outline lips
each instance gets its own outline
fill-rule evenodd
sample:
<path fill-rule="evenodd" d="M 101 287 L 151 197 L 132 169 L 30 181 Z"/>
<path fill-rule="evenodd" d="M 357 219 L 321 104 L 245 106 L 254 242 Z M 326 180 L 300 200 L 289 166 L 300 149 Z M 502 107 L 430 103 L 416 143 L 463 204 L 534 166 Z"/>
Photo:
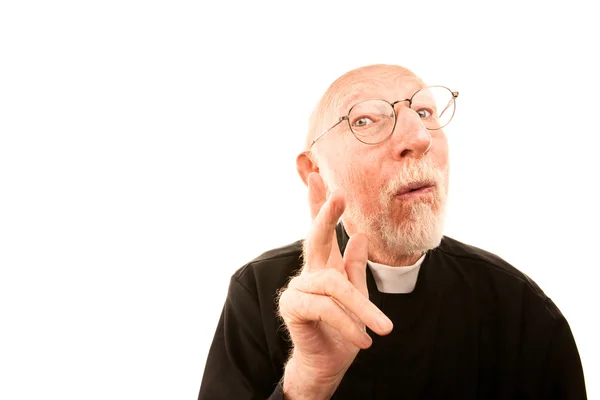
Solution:
<path fill-rule="evenodd" d="M 433 188 L 436 184 L 432 181 L 424 181 L 422 182 L 415 182 L 407 185 L 399 189 L 396 193 L 397 197 L 411 192 L 420 191 L 418 190 Z"/>

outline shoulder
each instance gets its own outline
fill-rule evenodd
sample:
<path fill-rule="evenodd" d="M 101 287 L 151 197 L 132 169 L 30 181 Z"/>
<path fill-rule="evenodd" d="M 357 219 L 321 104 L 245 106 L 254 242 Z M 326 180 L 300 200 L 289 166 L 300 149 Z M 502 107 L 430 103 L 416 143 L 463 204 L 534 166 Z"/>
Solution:
<path fill-rule="evenodd" d="M 264 252 L 237 270 L 232 277 L 232 282 L 237 282 L 249 291 L 256 293 L 272 295 L 287 284 L 289 280 L 302 266 L 302 251 L 303 241 L 299 240 L 290 244 Z"/>
<path fill-rule="evenodd" d="M 439 247 L 435 250 L 463 280 L 468 282 L 473 291 L 478 294 L 478 298 L 485 302 L 500 303 L 511 308 L 516 307 L 534 318 L 547 318 L 551 321 L 561 320 L 565 318 L 558 308 L 533 279 L 499 256 L 488 251 L 458 241 L 445 236 Z"/>
<path fill-rule="evenodd" d="M 477 247 L 463 243 L 455 239 L 445 236 L 440 245 L 436 250 L 452 260 L 458 265 L 462 272 L 480 278 L 484 276 L 510 286 L 521 286 L 530 291 L 541 299 L 545 301 L 547 297 L 542 290 L 531 278 L 499 256 L 495 254 Z"/>

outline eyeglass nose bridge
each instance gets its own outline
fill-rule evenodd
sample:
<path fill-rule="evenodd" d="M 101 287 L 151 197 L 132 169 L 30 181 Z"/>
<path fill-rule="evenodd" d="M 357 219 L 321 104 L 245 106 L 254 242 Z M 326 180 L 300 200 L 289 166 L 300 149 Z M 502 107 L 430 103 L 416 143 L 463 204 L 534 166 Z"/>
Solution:
<path fill-rule="evenodd" d="M 394 108 L 396 104 L 407 101 L 409 102 L 408 106 L 411 107 L 412 105 L 412 99 L 406 99 L 402 100 L 398 100 L 392 103 L 389 104 Z M 395 112 L 395 109 L 394 110 Z"/>
<path fill-rule="evenodd" d="M 399 103 L 406 102 L 408 102 L 408 108 L 412 108 L 412 98 L 407 99 L 399 100 L 398 100 L 392 103 L 388 103 L 390 104 L 393 111 L 393 115 L 396 119 L 398 118 L 398 114 L 395 109 L 395 105 Z M 394 125 L 394 131 L 395 129 L 396 122 Z"/>
<path fill-rule="evenodd" d="M 380 143 L 386 140 L 394 134 L 398 121 L 397 122 L 398 116 L 398 114 L 395 109 L 395 105 L 399 103 L 406 102 L 407 100 L 408 104 L 408 107 L 411 108 L 412 104 L 412 98 L 408 98 L 410 99 L 397 100 L 392 103 L 388 103 L 390 104 L 392 109 L 392 113 L 391 117 L 395 118 L 394 119 L 394 123 L 391 132 L 387 135 L 385 139 L 382 140 L 378 143 Z"/>
<path fill-rule="evenodd" d="M 394 129 L 393 128 L 392 133 L 393 135 L 393 131 L 395 131 L 395 128 L 397 124 L 398 113 L 396 112 L 395 107 L 396 104 L 404 102 L 408 102 L 408 108 L 412 109 L 412 103 L 413 99 L 411 98 L 408 99 L 398 100 L 392 103 L 390 103 L 391 106 L 394 114 L 392 115 L 394 116 L 396 120 L 394 124 Z"/>

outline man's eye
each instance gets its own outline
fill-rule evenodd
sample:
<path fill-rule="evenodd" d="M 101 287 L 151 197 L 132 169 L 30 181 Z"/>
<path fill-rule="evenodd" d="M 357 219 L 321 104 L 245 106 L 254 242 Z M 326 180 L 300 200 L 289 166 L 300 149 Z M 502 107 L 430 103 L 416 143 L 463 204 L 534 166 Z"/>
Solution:
<path fill-rule="evenodd" d="M 363 127 L 371 124 L 375 122 L 371 119 L 367 117 L 363 117 L 358 119 L 353 123 L 353 126 L 358 127 Z"/>
<path fill-rule="evenodd" d="M 421 110 L 417 110 L 417 112 L 421 119 L 424 119 L 429 117 L 433 114 L 432 113 L 425 109 L 419 109 Z"/>

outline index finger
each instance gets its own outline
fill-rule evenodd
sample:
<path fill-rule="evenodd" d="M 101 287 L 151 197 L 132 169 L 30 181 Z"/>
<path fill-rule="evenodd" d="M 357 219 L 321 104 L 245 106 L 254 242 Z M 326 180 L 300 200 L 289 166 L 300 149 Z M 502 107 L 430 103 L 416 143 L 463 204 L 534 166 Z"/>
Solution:
<path fill-rule="evenodd" d="M 311 217 L 314 221 L 317 216 L 321 208 L 324 204 L 326 200 L 326 189 L 323 181 L 319 173 L 313 172 L 308 175 L 308 194 Z"/>
<path fill-rule="evenodd" d="M 329 198 L 320 208 L 313 222 L 312 228 L 306 243 L 306 248 L 307 264 L 313 267 L 325 267 L 332 253 L 337 250 L 337 261 L 341 262 L 341 256 L 338 249 L 333 249 L 333 244 L 337 245 L 335 238 L 335 229 L 338 222 L 345 209 L 345 200 L 342 192 L 336 191 L 329 196 Z"/>

